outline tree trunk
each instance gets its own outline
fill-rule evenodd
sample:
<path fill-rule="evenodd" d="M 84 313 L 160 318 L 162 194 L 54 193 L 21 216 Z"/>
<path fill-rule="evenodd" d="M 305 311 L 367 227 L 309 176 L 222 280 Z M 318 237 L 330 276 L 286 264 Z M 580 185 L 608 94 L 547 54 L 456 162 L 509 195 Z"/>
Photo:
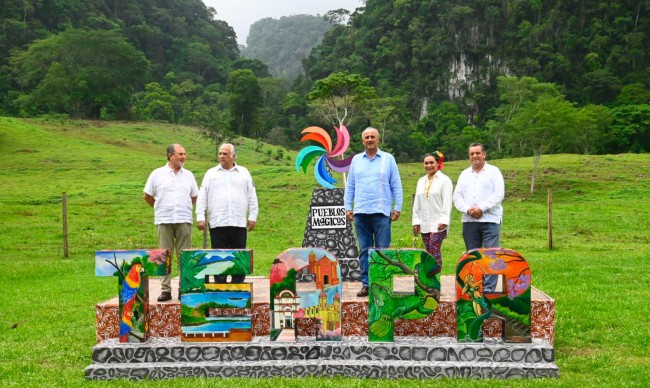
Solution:
<path fill-rule="evenodd" d="M 531 180 L 531 185 L 530 192 L 531 196 L 534 192 L 535 180 L 538 167 L 542 155 L 541 152 L 534 152 L 533 160 L 534 164 Z"/>
<path fill-rule="evenodd" d="M 344 190 L 347 184 L 347 176 L 346 172 L 344 172 L 342 173 L 343 185 Z M 339 129 L 344 125 L 343 120 L 339 121 Z M 342 161 L 345 157 L 345 155 L 341 153 L 340 158 Z M 337 138 L 337 142 L 341 140 Z"/>

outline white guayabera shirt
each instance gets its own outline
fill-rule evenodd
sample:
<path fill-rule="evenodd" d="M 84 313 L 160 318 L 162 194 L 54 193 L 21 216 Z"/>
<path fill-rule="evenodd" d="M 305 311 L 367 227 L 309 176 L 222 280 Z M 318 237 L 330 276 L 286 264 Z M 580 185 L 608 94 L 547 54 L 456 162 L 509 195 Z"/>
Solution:
<path fill-rule="evenodd" d="M 155 199 L 154 206 L 155 219 L 154 223 L 157 225 L 162 224 L 193 223 L 192 210 L 192 198 L 198 196 L 198 187 L 194 175 L 188 170 L 181 168 L 176 175 L 172 168 L 168 164 L 155 170 L 150 175 L 143 191 Z"/>
<path fill-rule="evenodd" d="M 470 167 L 464 170 L 459 177 L 454 191 L 453 200 L 455 206 L 462 214 L 462 222 L 487 222 L 500 224 L 502 220 L 503 210 L 501 203 L 504 197 L 504 181 L 500 170 L 495 166 L 491 165 L 486 162 L 482 170 L 477 173 Z M 467 214 L 467 210 L 478 205 L 483 212 L 482 218 L 476 219 Z"/>
<path fill-rule="evenodd" d="M 207 208 L 210 228 L 227 226 L 242 227 L 247 227 L 247 220 L 256 221 L 258 213 L 258 204 L 254 182 L 249 172 L 245 167 L 235 164 L 232 169 L 228 170 L 219 165 L 207 171 L 203 179 L 197 200 L 196 209 L 197 222 L 205 221 L 205 212 Z"/>

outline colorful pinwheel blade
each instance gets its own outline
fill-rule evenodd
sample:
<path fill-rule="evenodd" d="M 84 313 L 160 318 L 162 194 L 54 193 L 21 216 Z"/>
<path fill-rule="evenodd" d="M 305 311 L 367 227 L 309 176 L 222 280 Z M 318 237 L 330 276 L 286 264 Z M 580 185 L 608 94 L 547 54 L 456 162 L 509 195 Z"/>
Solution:
<path fill-rule="evenodd" d="M 330 176 L 325 167 L 324 160 L 325 158 L 321 156 L 317 162 L 314 170 L 314 174 L 315 178 L 320 185 L 326 188 L 332 189 L 336 187 L 331 184 L 338 182 Z"/>
<path fill-rule="evenodd" d="M 349 133 L 347 129 L 344 125 L 340 125 L 340 129 L 334 126 L 337 136 L 337 142 L 335 148 L 330 152 L 328 152 L 328 155 L 333 157 L 342 155 L 347 150 L 349 146 L 350 138 Z"/>
<path fill-rule="evenodd" d="M 306 174 L 306 169 L 309 164 L 314 158 L 318 156 L 326 153 L 325 149 L 321 147 L 317 146 L 307 146 L 301 150 L 298 154 L 296 158 L 296 171 L 300 171 L 301 167 Z"/>
<path fill-rule="evenodd" d="M 324 148 L 328 147 L 328 144 L 327 139 L 324 138 L 321 134 L 317 133 L 308 133 L 302 137 L 300 141 L 302 142 L 308 140 L 312 140 L 318 143 L 324 147 Z"/>
<path fill-rule="evenodd" d="M 352 155 L 347 158 L 340 160 L 342 159 L 336 159 L 332 157 L 328 156 L 327 157 L 327 162 L 331 169 L 332 170 L 338 172 L 348 172 L 354 155 Z"/>
<path fill-rule="evenodd" d="M 327 170 L 325 163 L 325 157 L 321 156 L 318 160 L 316 164 L 315 171 L 315 175 L 317 171 L 320 177 L 326 181 L 330 183 L 336 183 L 337 181 L 330 174 Z"/>
<path fill-rule="evenodd" d="M 300 141 L 309 140 L 313 140 L 321 144 L 325 149 L 328 154 L 332 149 L 332 143 L 330 135 L 322 128 L 316 126 L 312 126 L 304 129 L 300 134 L 308 133 Z"/>

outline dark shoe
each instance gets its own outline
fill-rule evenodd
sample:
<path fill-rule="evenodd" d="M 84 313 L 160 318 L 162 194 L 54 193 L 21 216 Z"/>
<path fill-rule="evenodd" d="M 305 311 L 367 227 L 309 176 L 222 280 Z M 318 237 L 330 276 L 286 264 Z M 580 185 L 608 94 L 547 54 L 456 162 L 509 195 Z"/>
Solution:
<path fill-rule="evenodd" d="M 368 287 L 367 286 L 363 286 L 359 292 L 357 293 L 357 297 L 367 297 L 369 293 Z"/>
<path fill-rule="evenodd" d="M 162 292 L 158 298 L 157 301 L 159 302 L 163 302 L 168 301 L 172 299 L 171 294 L 171 292 Z"/>

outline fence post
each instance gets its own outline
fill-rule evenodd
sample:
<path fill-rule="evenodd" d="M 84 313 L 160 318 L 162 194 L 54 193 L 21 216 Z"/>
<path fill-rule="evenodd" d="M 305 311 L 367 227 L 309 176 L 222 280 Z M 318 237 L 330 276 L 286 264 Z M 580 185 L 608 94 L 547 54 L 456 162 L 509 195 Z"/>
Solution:
<path fill-rule="evenodd" d="M 552 189 L 548 189 L 548 248 L 553 250 L 553 206 Z"/>
<path fill-rule="evenodd" d="M 68 237 L 67 214 L 67 194 L 66 192 L 62 192 L 62 211 L 63 217 L 62 215 L 63 229 L 63 241 L 64 257 L 68 259 Z"/>

